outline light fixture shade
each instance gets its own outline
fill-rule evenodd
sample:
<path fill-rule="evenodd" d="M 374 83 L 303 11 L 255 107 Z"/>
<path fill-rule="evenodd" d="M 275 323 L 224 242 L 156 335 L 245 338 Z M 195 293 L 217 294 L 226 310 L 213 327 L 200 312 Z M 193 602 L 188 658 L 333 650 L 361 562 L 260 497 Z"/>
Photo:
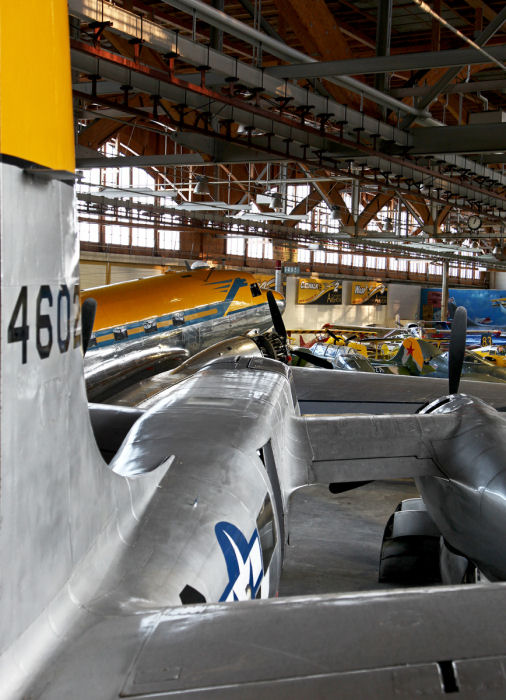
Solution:
<path fill-rule="evenodd" d="M 281 194 L 278 192 L 274 192 L 273 194 L 272 192 L 270 206 L 274 211 L 281 212 L 282 210 L 283 204 L 283 200 Z"/>
<path fill-rule="evenodd" d="M 389 232 L 393 231 L 393 221 L 391 217 L 386 217 L 385 219 L 384 226 L 384 230 Z"/>
<path fill-rule="evenodd" d="M 205 195 L 203 194 L 211 195 L 210 191 L 209 182 L 208 178 L 205 176 L 197 178 L 197 182 L 194 188 L 194 194 Z"/>

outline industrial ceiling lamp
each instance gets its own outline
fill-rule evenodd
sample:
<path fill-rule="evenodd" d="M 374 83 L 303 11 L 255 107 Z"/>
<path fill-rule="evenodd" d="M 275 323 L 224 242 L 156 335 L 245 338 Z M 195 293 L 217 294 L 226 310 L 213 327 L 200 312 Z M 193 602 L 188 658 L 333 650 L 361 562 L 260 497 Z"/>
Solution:
<path fill-rule="evenodd" d="M 384 223 L 384 229 L 382 229 L 386 232 L 393 232 L 393 219 L 390 217 L 386 217 Z"/>
<path fill-rule="evenodd" d="M 335 221 L 340 219 L 340 210 L 338 205 L 333 205 L 331 208 L 331 220 Z"/>
<path fill-rule="evenodd" d="M 203 195 L 209 195 L 211 194 L 209 185 L 209 181 L 207 176 L 196 176 L 196 180 L 197 180 L 196 184 L 194 188 L 194 194 Z"/>
<path fill-rule="evenodd" d="M 274 211 L 279 212 L 281 212 L 283 207 L 283 201 L 282 196 L 279 192 L 275 192 L 271 194 L 271 197 L 270 206 Z"/>

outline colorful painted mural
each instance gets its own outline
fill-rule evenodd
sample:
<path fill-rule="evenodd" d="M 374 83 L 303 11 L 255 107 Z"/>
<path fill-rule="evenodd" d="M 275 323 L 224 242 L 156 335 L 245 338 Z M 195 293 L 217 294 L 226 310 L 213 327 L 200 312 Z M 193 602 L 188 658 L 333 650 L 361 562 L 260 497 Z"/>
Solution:
<path fill-rule="evenodd" d="M 452 318 L 456 308 L 461 305 L 466 308 L 468 316 L 468 324 L 478 327 L 506 327 L 506 290 L 490 289 L 449 289 L 448 318 Z M 441 289 L 421 289 L 421 318 L 425 321 L 437 321 L 441 319 Z"/>

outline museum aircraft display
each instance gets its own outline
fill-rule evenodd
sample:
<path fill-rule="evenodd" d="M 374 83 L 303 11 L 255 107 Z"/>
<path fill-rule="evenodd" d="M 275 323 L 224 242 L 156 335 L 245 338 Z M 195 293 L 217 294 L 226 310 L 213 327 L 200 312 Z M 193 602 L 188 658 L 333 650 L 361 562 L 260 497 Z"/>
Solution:
<path fill-rule="evenodd" d="M 455 685 L 463 695 L 496 696 L 504 691 L 504 585 L 465 587 L 342 596 L 322 596 L 253 601 L 275 595 L 288 534 L 290 495 L 304 485 L 413 475 L 418 478 L 426 508 L 450 546 L 474 561 L 490 578 L 505 578 L 503 459 L 506 435 L 503 415 L 480 401 L 458 393 L 460 333 L 457 328 L 450 366 L 450 393 L 415 415 L 300 417 L 298 400 L 308 379 L 314 390 L 324 374 L 327 390 L 335 393 L 343 373 L 294 369 L 268 357 L 220 357 L 158 396 L 149 407 L 98 406 L 103 424 L 124 432 L 124 438 L 108 465 L 98 453 L 84 384 L 78 277 L 78 242 L 72 226 L 72 173 L 74 165 L 67 8 L 65 0 L 28 1 L 21 6 L 3 3 L 0 9 L 2 41 L 0 137 L 1 271 L 1 328 L 0 655 L 0 683 L 3 698 L 77 698 L 96 699 L 201 696 L 256 698 L 334 696 L 337 688 L 344 696 L 443 694 Z M 44 132 L 34 130 L 30 112 L 43 102 Z M 5 65 L 25 67 L 24 80 L 13 80 Z M 17 38 L 20 25 L 28 38 L 21 54 Z M 441 383 L 420 389 L 425 395 Z M 53 90 L 45 89 L 50 74 Z"/>
<path fill-rule="evenodd" d="M 252 340 L 266 356 L 286 361 L 286 340 L 282 342 L 277 334 L 266 332 L 273 322 L 266 291 L 261 290 L 254 276 L 245 272 L 199 268 L 177 273 L 171 273 L 90 289 L 81 294 L 82 303 L 95 301 L 95 312 L 85 362 L 85 372 L 90 400 L 105 399 L 113 389 L 155 373 L 174 368 L 190 356 L 209 346 L 231 337 L 249 332 Z M 271 297 L 283 310 L 284 298 L 276 292 L 270 292 Z"/>
<path fill-rule="evenodd" d="M 253 328 L 265 332 L 272 324 L 266 292 L 261 290 L 254 276 L 245 272 L 200 268 L 181 272 L 170 272 L 160 275 L 90 289 L 81 293 L 81 301 L 93 298 L 97 305 L 92 335 L 88 348 L 89 356 L 108 356 L 101 351 L 111 347 L 121 348 L 138 341 L 136 347 L 148 348 L 160 343 L 165 347 L 180 347 L 192 354 L 227 337 L 245 332 Z M 272 292 L 279 305 L 284 309 L 284 297 L 276 292 Z"/>

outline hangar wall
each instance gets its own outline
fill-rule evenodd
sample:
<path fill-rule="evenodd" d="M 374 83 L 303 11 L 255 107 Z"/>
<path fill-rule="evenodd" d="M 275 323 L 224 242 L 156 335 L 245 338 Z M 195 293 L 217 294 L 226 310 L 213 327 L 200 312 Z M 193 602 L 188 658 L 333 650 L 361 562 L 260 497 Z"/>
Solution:
<path fill-rule="evenodd" d="M 286 294 L 287 304 L 284 317 L 286 327 L 290 329 L 305 328 L 319 328 L 326 323 L 358 325 L 372 324 L 386 326 L 393 326 L 397 312 L 402 320 L 415 320 L 419 317 L 421 285 L 393 283 L 388 284 L 388 300 L 386 305 L 351 305 L 351 280 L 343 280 L 342 304 L 332 305 L 309 305 L 297 304 L 297 276 L 286 276 Z M 103 255 L 90 252 L 81 254 L 80 267 L 81 289 L 85 290 L 98 286 L 151 276 L 162 273 L 169 263 L 176 268 L 183 269 L 183 261 L 143 256 L 121 255 L 116 254 L 109 259 L 104 259 Z"/>
<path fill-rule="evenodd" d="M 297 277 L 289 276 L 286 281 L 286 296 L 287 304 L 284 316 L 285 325 L 289 329 L 320 328 L 324 323 L 360 325 L 373 324 L 383 326 L 393 326 L 397 312 L 402 320 L 416 320 L 419 316 L 420 297 L 421 285 L 398 284 L 394 283 L 387 285 L 388 293 L 388 301 L 386 305 L 351 305 L 351 288 L 352 282 L 348 280 L 343 281 L 342 304 L 330 305 L 311 305 L 297 304 Z"/>
<path fill-rule="evenodd" d="M 163 273 L 164 269 L 159 259 L 153 259 L 152 265 L 147 261 L 144 255 L 140 261 L 136 261 L 134 256 L 126 256 L 116 255 L 113 260 L 94 259 L 93 254 L 87 254 L 86 257 L 81 256 L 80 263 L 80 285 L 82 290 L 114 283 L 151 276 Z"/>

